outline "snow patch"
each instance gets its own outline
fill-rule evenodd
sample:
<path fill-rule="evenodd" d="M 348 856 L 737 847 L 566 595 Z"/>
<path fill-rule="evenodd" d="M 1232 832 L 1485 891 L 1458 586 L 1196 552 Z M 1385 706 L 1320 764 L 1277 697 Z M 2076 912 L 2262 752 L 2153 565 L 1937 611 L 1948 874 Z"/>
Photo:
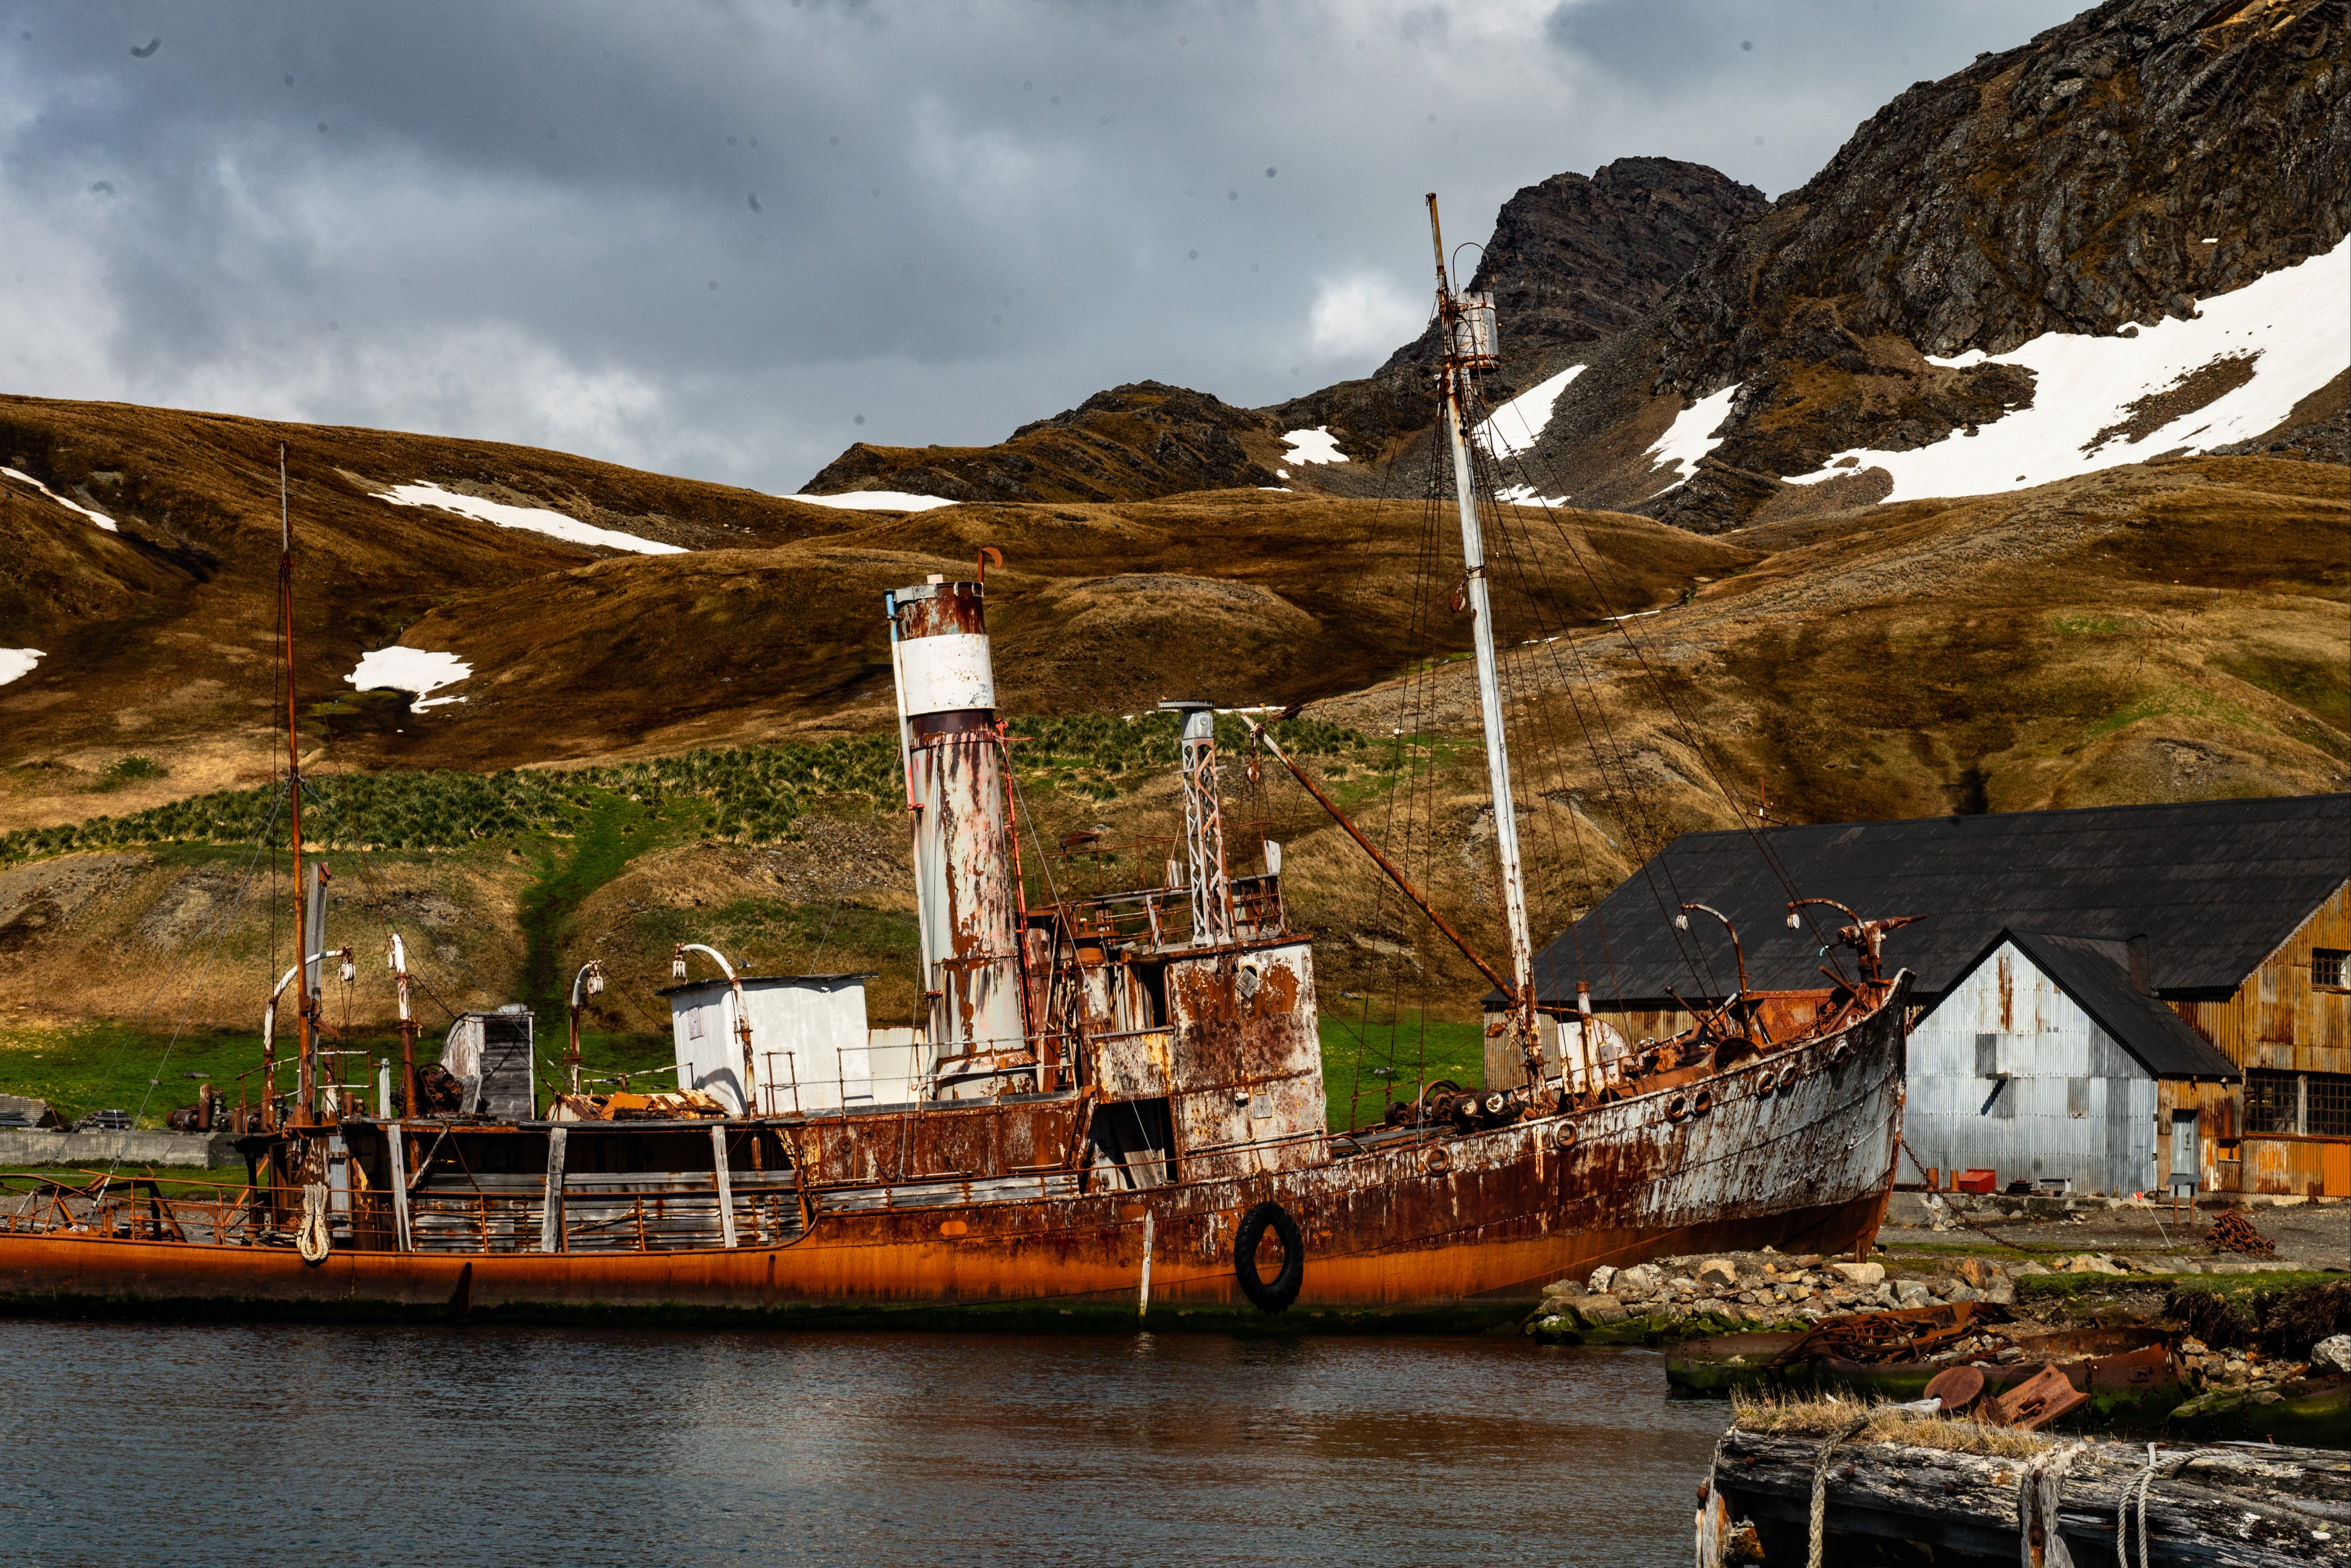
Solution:
<path fill-rule="evenodd" d="M 587 524 L 560 512 L 547 508 L 512 506 L 450 491 L 427 482 L 396 486 L 377 494 L 377 498 L 402 507 L 432 507 L 503 528 L 537 532 L 570 542 L 643 554 L 688 553 L 684 548 Z"/>
<path fill-rule="evenodd" d="M 1513 457 L 1531 448 L 1551 419 L 1558 397 L 1586 367 L 1580 364 L 1567 368 L 1495 410 L 1478 430 L 1479 444 L 1496 456 Z"/>
<path fill-rule="evenodd" d="M 415 711 L 466 699 L 462 695 L 429 698 L 426 694 L 466 679 L 473 674 L 473 666 L 454 653 L 396 645 L 366 653 L 346 681 L 363 691 L 388 687 L 411 693 L 417 700 L 411 705 Z"/>
<path fill-rule="evenodd" d="M 1539 495 L 1535 486 L 1529 483 L 1499 489 L 1496 493 L 1496 501 L 1507 505 L 1527 505 L 1545 507 L 1568 505 L 1570 498 L 1566 497 L 1546 497 Z"/>
<path fill-rule="evenodd" d="M 958 504 L 951 499 L 921 494 L 891 491 L 871 490 L 828 495 L 795 494 L 783 498 L 807 503 L 852 510 L 887 510 L 923 511 Z"/>
<path fill-rule="evenodd" d="M 1739 384 L 1733 383 L 1679 413 L 1664 435 L 1644 455 L 1653 463 L 1675 466 L 1677 476 L 1668 492 L 1694 476 L 1699 460 L 1721 443 L 1722 436 L 1713 434 L 1728 418 Z"/>
<path fill-rule="evenodd" d="M 1959 369 L 1988 361 L 2024 367 L 2036 373 L 2032 405 L 1982 426 L 1972 439 L 1959 433 L 1923 448 L 1899 452 L 1857 449 L 1834 455 L 1820 471 L 1788 476 L 1789 483 L 1813 484 L 1876 465 L 1894 476 L 1889 500 L 2009 492 L 2177 451 L 2199 453 L 2258 435 L 2279 423 L 2299 401 L 2343 371 L 2351 334 L 2351 238 L 2328 253 L 2273 272 L 2237 290 L 2204 300 L 2195 319 L 2163 319 L 2127 337 L 2045 333 L 1999 357 L 1974 351 L 1930 363 Z M 2135 442 L 2116 428 L 2129 422 L 2132 403 L 2162 392 L 2216 361 L 2251 358 L 2252 379 L 2203 407 L 2180 415 Z"/>
<path fill-rule="evenodd" d="M 45 655 L 44 651 L 31 648 L 9 649 L 0 648 L 0 685 L 5 685 L 30 673 Z"/>
<path fill-rule="evenodd" d="M 1336 438 L 1330 434 L 1327 426 L 1290 431 L 1279 438 L 1291 449 L 1287 455 L 1290 461 L 1301 464 L 1323 465 L 1348 462 L 1347 456 L 1340 450 Z"/>
<path fill-rule="evenodd" d="M 37 479 L 13 468 L 0 467 L 0 474 L 30 486 L 61 506 L 84 516 L 99 528 L 110 532 L 120 532 L 116 522 L 105 515 L 51 491 Z"/>

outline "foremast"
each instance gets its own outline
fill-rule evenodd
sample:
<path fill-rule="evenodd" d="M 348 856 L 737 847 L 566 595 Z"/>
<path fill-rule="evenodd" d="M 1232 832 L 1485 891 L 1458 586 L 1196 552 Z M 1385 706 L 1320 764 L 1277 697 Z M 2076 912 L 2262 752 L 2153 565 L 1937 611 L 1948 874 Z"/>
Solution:
<path fill-rule="evenodd" d="M 1439 375 L 1462 540 L 1464 573 L 1460 600 L 1469 612 L 1494 822 L 1499 888 L 1508 940 L 1512 1017 L 1534 1093 L 1542 1092 L 1544 1071 L 1534 1012 L 1533 958 L 1481 526 L 1478 480 L 1469 444 L 1468 402 L 1469 375 L 1499 364 L 1491 295 L 1459 295 L 1451 287 L 1435 193 L 1426 196 L 1435 251 L 1441 354 Z"/>
<path fill-rule="evenodd" d="M 298 1091 L 294 1124 L 308 1125 L 314 1118 L 317 1000 L 323 941 L 323 896 L 305 888 L 301 817 L 302 804 L 294 612 L 294 556 L 285 448 L 280 444 L 281 556 L 278 569 L 287 747 L 287 796 L 297 966 L 299 970 L 298 1009 Z M 274 1062 L 265 1077 L 264 1127 L 275 1129 L 276 1122 Z"/>

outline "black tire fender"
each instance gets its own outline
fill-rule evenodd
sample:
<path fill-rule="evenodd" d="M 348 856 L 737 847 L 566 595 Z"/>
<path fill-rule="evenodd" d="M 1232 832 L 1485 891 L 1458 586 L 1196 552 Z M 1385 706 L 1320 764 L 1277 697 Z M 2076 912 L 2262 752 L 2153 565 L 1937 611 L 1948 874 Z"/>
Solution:
<path fill-rule="evenodd" d="M 1302 1233 L 1294 1218 L 1278 1203 L 1264 1200 L 1250 1209 L 1240 1221 L 1234 1241 L 1234 1267 L 1238 1283 L 1249 1301 L 1266 1313 L 1278 1313 L 1293 1304 L 1302 1286 L 1304 1250 Z M 1259 1275 L 1257 1251 L 1268 1229 L 1272 1229 L 1284 1249 L 1284 1264 L 1270 1283 Z"/>

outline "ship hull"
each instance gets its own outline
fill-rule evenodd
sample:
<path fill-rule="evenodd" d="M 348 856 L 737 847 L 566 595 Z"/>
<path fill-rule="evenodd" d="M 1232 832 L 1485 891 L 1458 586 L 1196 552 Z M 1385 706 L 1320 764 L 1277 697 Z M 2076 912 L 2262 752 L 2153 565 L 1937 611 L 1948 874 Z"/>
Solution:
<path fill-rule="evenodd" d="M 1107 1311 L 1221 1319 L 1251 1309 L 1238 1283 L 1233 1242 L 1246 1214 L 1269 1201 L 1293 1216 L 1304 1238 L 1304 1271 L 1293 1311 L 1387 1314 L 1499 1308 L 1533 1300 L 1550 1281 L 1654 1256 L 1762 1246 L 1830 1254 L 1867 1239 L 1882 1219 L 1899 1134 L 1906 976 L 1875 1010 L 1843 1031 L 1718 1072 L 1592 1109 L 1441 1139 L 1389 1141 L 1309 1166 L 1140 1190 L 854 1209 L 819 1201 L 805 1231 L 781 1245 L 618 1253 L 343 1251 L 308 1264 L 290 1249 L 134 1239 L 57 1230 L 0 1233 L 0 1298 L 22 1311 L 396 1317 L 465 1314 L 805 1320 L 920 1310 L 1029 1308 L 1094 1317 Z"/>

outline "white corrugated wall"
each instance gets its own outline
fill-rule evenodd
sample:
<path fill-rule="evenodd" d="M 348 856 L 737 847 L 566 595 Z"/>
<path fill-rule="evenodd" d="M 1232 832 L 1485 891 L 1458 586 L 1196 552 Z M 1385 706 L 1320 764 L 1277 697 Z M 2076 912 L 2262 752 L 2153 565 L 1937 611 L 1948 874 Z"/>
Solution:
<path fill-rule="evenodd" d="M 1950 1173 L 1968 1168 L 1993 1168 L 2002 1185 L 2017 1179 L 2071 1178 L 2076 1192 L 2133 1193 L 2156 1183 L 2156 1084 L 2152 1078 L 2017 947 L 2005 942 L 1917 1024 L 1909 1042 L 1906 1143 L 1919 1165 Z M 1920 1179 L 1907 1158 L 1898 1179 Z"/>

